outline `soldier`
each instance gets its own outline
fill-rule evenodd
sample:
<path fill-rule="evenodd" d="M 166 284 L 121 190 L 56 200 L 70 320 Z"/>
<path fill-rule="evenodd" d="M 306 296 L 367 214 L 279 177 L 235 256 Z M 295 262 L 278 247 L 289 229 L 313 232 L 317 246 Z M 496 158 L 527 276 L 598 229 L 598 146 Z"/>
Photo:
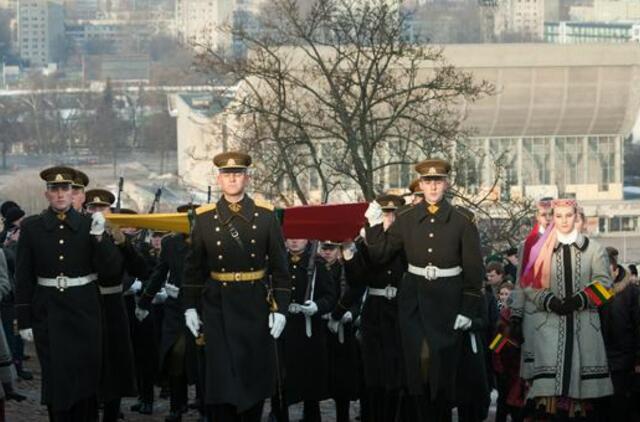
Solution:
<path fill-rule="evenodd" d="M 349 308 L 342 310 L 342 318 L 336 321 L 331 320 L 331 315 L 327 314 L 329 334 L 328 338 L 329 374 L 329 395 L 335 402 L 337 422 L 349 422 L 350 402 L 359 399 L 361 390 L 361 376 L 358 345 L 356 338 L 356 331 L 355 322 L 359 318 L 362 301 L 362 296 L 353 300 Z M 341 255 L 340 244 L 332 241 L 326 241 L 321 246 L 320 255 L 324 260 L 324 264 L 332 275 L 338 299 L 338 309 L 343 300 L 347 290 L 347 282 L 344 267 L 340 259 Z"/>
<path fill-rule="evenodd" d="M 404 376 L 403 371 L 400 336 L 397 318 L 398 306 L 396 295 L 407 264 L 403 254 L 399 253 L 387 264 L 381 265 L 371 261 L 361 241 L 357 243 L 360 249 L 354 255 L 347 250 L 343 253 L 346 260 L 345 267 L 349 288 L 332 314 L 332 319 L 338 321 L 366 291 L 367 295 L 361 317 L 361 344 L 366 400 L 368 407 L 369 422 L 379 422 L 394 421 L 398 412 L 399 398 Z M 376 199 L 383 212 L 383 229 L 387 230 L 395 219 L 395 212 L 406 203 L 402 197 L 394 195 L 382 195 Z"/>
<path fill-rule="evenodd" d="M 328 368 L 327 355 L 326 329 L 321 317 L 332 310 L 336 302 L 336 292 L 331 275 L 323 264 L 317 265 L 316 252 L 317 244 L 303 239 L 287 239 L 286 243 L 289 254 L 289 271 L 291 275 L 291 289 L 292 293 L 287 327 L 281 340 L 284 349 L 285 373 L 285 402 L 281 414 L 276 418 L 280 422 L 289 422 L 287 406 L 304 400 L 304 422 L 317 422 L 321 421 L 320 414 L 319 401 L 327 397 L 327 372 Z"/>
<path fill-rule="evenodd" d="M 86 199 L 85 190 L 89 183 L 89 179 L 87 175 L 83 172 L 75 169 L 75 174 L 74 179 L 72 185 L 72 194 L 73 208 L 77 211 L 83 213 Z"/>
<path fill-rule="evenodd" d="M 178 298 L 183 276 L 183 269 L 190 242 L 189 236 L 184 234 L 173 234 L 163 238 L 158 262 L 138 302 L 136 310 L 136 317 L 141 321 L 147 317 L 151 309 L 152 300 L 162 287 L 166 290 L 168 297 L 164 304 L 164 316 L 162 320 L 160 351 L 160 367 L 162 372 L 168 375 L 170 394 L 170 413 L 165 422 L 178 422 L 182 420 L 182 413 L 186 412 L 188 395 L 188 375 L 194 376 L 196 369 L 188 366 L 195 364 L 195 344 L 193 336 L 186 331 L 184 320 L 184 312 Z M 185 212 L 196 209 L 200 205 L 188 204 L 177 207 L 177 212 Z"/>
<path fill-rule="evenodd" d="M 380 264 L 389 263 L 399 252 L 404 252 L 408 262 L 408 270 L 403 279 L 398 295 L 399 321 L 408 391 L 416 405 L 416 420 L 446 421 L 450 419 L 451 408 L 459 396 L 465 396 L 467 385 L 457 381 L 457 370 L 465 347 L 474 341 L 475 335 L 466 331 L 472 328 L 472 319 L 480 314 L 484 305 L 481 291 L 483 270 L 478 231 L 472 214 L 463 208 L 451 205 L 445 197 L 451 165 L 440 159 L 420 161 L 415 167 L 421 178 L 420 187 L 424 194 L 425 201 L 399 213 L 394 223 L 385 232 L 383 224 L 383 213 L 379 204 L 373 201 L 366 214 L 369 225 L 366 229 L 367 250 L 372 260 Z M 482 351 L 476 342 L 474 352 L 482 363 Z M 487 381 L 481 378 L 473 382 L 479 384 Z"/>
<path fill-rule="evenodd" d="M 23 220 L 17 254 L 16 285 L 16 309 L 20 335 L 26 340 L 34 340 L 42 371 L 42 402 L 48 406 L 51 421 L 94 421 L 97 417 L 97 403 L 102 365 L 102 332 L 100 291 L 94 282 L 99 279 L 110 280 L 121 275 L 122 263 L 120 253 L 105 233 L 105 218 L 100 212 L 88 217 L 73 210 L 71 185 L 75 174 L 72 168 L 54 167 L 42 171 L 40 175 L 47 187 L 45 194 L 50 207 L 38 215 Z"/>
<path fill-rule="evenodd" d="M 217 182 L 223 194 L 217 203 L 201 207 L 197 210 L 192 235 L 192 244 L 186 260 L 182 292 L 187 326 L 196 338 L 202 325 L 205 339 L 206 371 L 205 400 L 212 418 L 218 422 L 237 421 L 260 421 L 264 399 L 272 396 L 275 390 L 277 369 L 275 341 L 284 329 L 289 301 L 290 287 L 284 242 L 279 223 L 271 205 L 251 198 L 244 192 L 250 179 L 247 170 L 251 163 L 250 155 L 236 152 L 218 154 L 213 160 L 219 171 Z M 202 307 L 202 323 L 195 310 L 200 302 Z M 269 275 L 272 286 L 267 285 Z"/>
<path fill-rule="evenodd" d="M 409 187 L 410 192 L 413 194 L 412 202 L 411 205 L 414 205 L 423 201 L 424 201 L 424 193 L 420 188 L 420 178 L 415 178 L 411 183 Z"/>
<path fill-rule="evenodd" d="M 103 343 L 104 351 L 102 385 L 100 399 L 104 403 L 103 422 L 116 422 L 120 414 L 121 397 L 133 397 L 137 394 L 133 350 L 127 314 L 123 298 L 123 274 L 111 279 L 99 279 L 103 316 Z M 134 249 L 123 233 L 117 226 L 108 225 L 108 232 L 122 255 L 124 267 L 128 273 L 142 277 L 149 276 L 144 260 Z M 86 192 L 86 209 L 89 214 L 100 213 L 107 214 L 111 212 L 110 206 L 115 202 L 115 197 L 111 192 L 101 189 L 93 189 Z"/>

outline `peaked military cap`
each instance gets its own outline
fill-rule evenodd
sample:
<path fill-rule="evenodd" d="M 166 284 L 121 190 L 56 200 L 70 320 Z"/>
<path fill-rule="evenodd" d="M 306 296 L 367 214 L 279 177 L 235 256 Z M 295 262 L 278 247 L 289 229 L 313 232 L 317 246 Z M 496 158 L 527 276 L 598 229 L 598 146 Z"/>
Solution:
<path fill-rule="evenodd" d="M 443 178 L 448 176 L 451 170 L 451 166 L 449 162 L 441 159 L 427 159 L 415 165 L 415 169 L 420 175 L 421 179 L 438 178 Z"/>
<path fill-rule="evenodd" d="M 62 166 L 54 166 L 41 171 L 40 176 L 47 184 L 47 186 L 70 184 L 73 183 L 76 172 L 74 169 L 68 167 Z"/>
<path fill-rule="evenodd" d="M 73 179 L 72 187 L 74 188 L 81 189 L 86 188 L 89 184 L 89 178 L 85 173 L 81 171 L 76 169 L 75 171 L 75 175 Z"/>
<path fill-rule="evenodd" d="M 109 191 L 102 189 L 93 189 L 86 192 L 86 200 L 85 204 L 88 206 L 93 205 L 99 205 L 108 206 L 112 205 L 115 201 L 115 196 Z"/>
<path fill-rule="evenodd" d="M 322 250 L 323 249 L 333 249 L 337 248 L 342 245 L 341 244 L 337 242 L 329 240 L 325 241 L 323 241 L 320 246 Z"/>
<path fill-rule="evenodd" d="M 377 201 L 383 211 L 395 211 L 399 207 L 405 204 L 405 202 L 403 198 L 397 195 L 388 194 L 386 195 L 382 195 L 376 198 L 376 203 Z"/>
<path fill-rule="evenodd" d="M 424 192 L 421 190 L 419 186 L 420 178 L 415 178 L 411 183 L 409 187 L 409 189 L 413 195 L 418 196 L 424 196 Z"/>
<path fill-rule="evenodd" d="M 250 155 L 242 152 L 234 151 L 230 151 L 215 155 L 213 160 L 214 164 L 221 172 L 244 171 L 252 164 L 252 160 Z"/>
<path fill-rule="evenodd" d="M 190 210 L 194 210 L 201 206 L 198 204 L 188 203 L 190 204 L 184 204 L 177 207 L 177 212 L 182 213 L 186 212 Z"/>

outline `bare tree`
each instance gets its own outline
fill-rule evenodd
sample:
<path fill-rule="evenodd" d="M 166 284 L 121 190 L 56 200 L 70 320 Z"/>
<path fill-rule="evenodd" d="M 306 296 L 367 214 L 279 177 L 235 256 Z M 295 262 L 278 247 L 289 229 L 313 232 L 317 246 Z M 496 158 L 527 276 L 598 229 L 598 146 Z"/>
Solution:
<path fill-rule="evenodd" d="M 224 29 L 236 43 L 242 43 L 250 53 L 248 57 L 235 60 L 212 46 L 200 46 L 203 51 L 197 58 L 200 69 L 234 75 L 242 88 L 233 111 L 242 118 L 238 134 L 245 148 L 258 152 L 266 166 L 258 179 L 262 180 L 266 191 L 277 190 L 285 182 L 300 203 L 308 203 L 306 179 L 316 179 L 322 202 L 327 200 L 337 188 L 357 189 L 365 200 L 370 200 L 386 187 L 385 174 L 395 166 L 407 166 L 423 157 L 438 155 L 454 158 L 456 146 L 466 134 L 460 129 L 459 101 L 472 101 L 492 91 L 490 84 L 474 81 L 470 74 L 459 71 L 445 61 L 442 50 L 431 45 L 413 44 L 405 39 L 406 16 L 388 1 L 317 0 L 305 14 L 295 0 L 274 0 L 259 16 L 260 33 L 234 24 Z"/>

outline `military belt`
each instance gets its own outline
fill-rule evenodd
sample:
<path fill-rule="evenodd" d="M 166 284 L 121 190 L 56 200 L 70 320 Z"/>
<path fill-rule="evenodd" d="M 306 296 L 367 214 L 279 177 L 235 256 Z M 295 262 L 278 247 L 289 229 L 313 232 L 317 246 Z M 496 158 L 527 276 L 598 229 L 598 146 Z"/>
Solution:
<path fill-rule="evenodd" d="M 395 298 L 397 294 L 397 288 L 393 286 L 388 286 L 382 289 L 378 288 L 368 288 L 368 295 L 373 296 L 385 297 L 386 299 L 390 300 Z"/>
<path fill-rule="evenodd" d="M 459 266 L 444 269 L 431 265 L 424 267 L 420 267 L 409 264 L 408 267 L 408 272 L 413 274 L 422 276 L 431 281 L 439 278 L 454 277 L 462 273 L 463 269 Z"/>
<path fill-rule="evenodd" d="M 106 295 L 122 293 L 123 291 L 123 286 L 124 285 L 120 284 L 119 285 L 106 287 L 101 286 L 99 287 L 101 295 Z"/>
<path fill-rule="evenodd" d="M 243 272 L 211 272 L 209 277 L 213 280 L 221 282 L 250 282 L 262 280 L 265 276 L 267 270 L 257 270 L 259 271 Z"/>
<path fill-rule="evenodd" d="M 37 281 L 39 286 L 48 287 L 53 287 L 63 291 L 67 288 L 73 287 L 77 287 L 86 285 L 94 281 L 98 278 L 97 274 L 93 273 L 86 276 L 78 277 L 72 277 L 60 276 L 53 278 L 38 277 Z"/>

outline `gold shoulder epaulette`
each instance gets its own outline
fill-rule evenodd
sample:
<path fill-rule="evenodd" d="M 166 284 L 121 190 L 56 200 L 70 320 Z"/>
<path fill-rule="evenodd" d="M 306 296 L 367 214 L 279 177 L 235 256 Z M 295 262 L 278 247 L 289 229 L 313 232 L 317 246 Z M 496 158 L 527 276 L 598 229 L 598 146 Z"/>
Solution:
<path fill-rule="evenodd" d="M 466 208 L 465 208 L 461 206 L 457 205 L 453 207 L 458 213 L 462 215 L 466 218 L 473 223 L 475 223 L 475 214 L 471 211 Z"/>
<path fill-rule="evenodd" d="M 206 212 L 211 211 L 216 209 L 216 204 L 214 203 L 212 204 L 206 204 L 201 206 L 196 209 L 196 214 L 199 215 L 200 215 Z"/>
<path fill-rule="evenodd" d="M 254 202 L 256 206 L 267 209 L 271 211 L 272 211 L 275 209 L 274 205 L 267 201 L 266 201 L 259 199 L 254 199 Z"/>

